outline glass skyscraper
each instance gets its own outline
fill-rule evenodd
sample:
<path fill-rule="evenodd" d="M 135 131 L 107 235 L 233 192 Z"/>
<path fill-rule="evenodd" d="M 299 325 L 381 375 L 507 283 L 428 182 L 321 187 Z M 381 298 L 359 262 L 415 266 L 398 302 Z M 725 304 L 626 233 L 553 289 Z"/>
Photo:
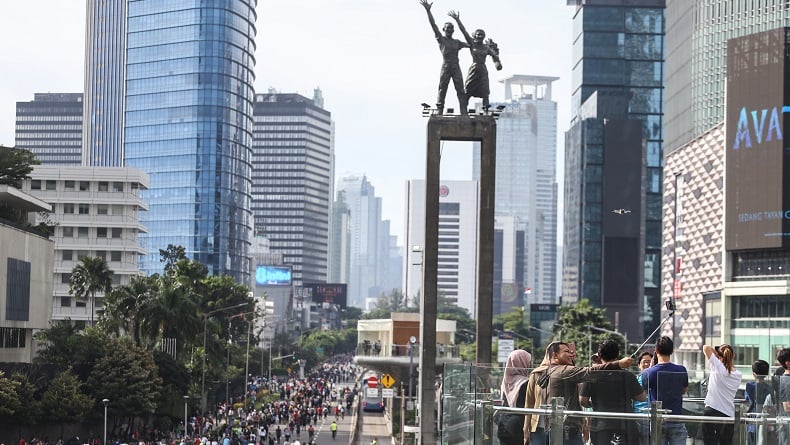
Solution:
<path fill-rule="evenodd" d="M 98 0 L 87 0 L 86 20 L 85 75 L 84 118 L 85 125 L 82 137 L 82 164 L 88 166 L 101 166 L 116 167 L 123 166 L 124 103 L 126 39 L 126 1 Z"/>
<path fill-rule="evenodd" d="M 662 145 L 664 29 L 664 0 L 617 0 L 594 2 L 578 0 L 574 21 L 572 107 L 576 114 L 566 135 L 563 291 L 563 303 L 587 298 L 593 305 L 605 308 L 611 320 L 620 320 L 619 329 L 640 338 L 643 333 L 642 319 L 646 300 L 651 307 L 657 306 L 660 292 L 662 185 Z"/>
<path fill-rule="evenodd" d="M 192 0 L 132 0 L 128 2 L 127 41 L 125 140 L 125 165 L 141 168 L 150 175 L 150 188 L 142 194 L 150 209 L 140 222 L 150 230 L 141 236 L 142 247 L 148 252 L 140 267 L 147 273 L 162 272 L 159 251 L 171 244 L 184 246 L 189 257 L 205 264 L 211 274 L 230 274 L 245 283 L 249 282 L 251 268 L 250 249 L 252 234 L 251 189 L 252 105 L 253 100 L 256 0 L 220 1 Z"/>

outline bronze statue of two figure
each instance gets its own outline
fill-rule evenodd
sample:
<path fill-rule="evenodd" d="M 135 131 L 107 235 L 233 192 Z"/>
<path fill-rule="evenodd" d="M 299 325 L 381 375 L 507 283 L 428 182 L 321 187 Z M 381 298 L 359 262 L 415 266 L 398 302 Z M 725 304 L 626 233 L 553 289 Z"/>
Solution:
<path fill-rule="evenodd" d="M 477 97 L 482 99 L 484 111 L 489 109 L 489 93 L 490 95 L 488 72 L 485 64 L 487 56 L 491 56 L 497 70 L 501 70 L 502 66 L 499 57 L 499 50 L 497 44 L 491 39 L 485 39 L 486 33 L 481 29 L 477 29 L 471 37 L 460 20 L 460 14 L 455 11 L 449 11 L 448 15 L 454 19 L 465 38 L 465 42 L 453 38 L 454 28 L 453 22 L 446 22 L 442 29 L 443 35 L 440 31 L 431 12 L 432 3 L 425 0 L 418 0 L 425 9 L 443 57 L 443 61 L 441 69 L 437 101 L 437 114 L 441 115 L 444 111 L 445 99 L 450 80 L 452 79 L 457 95 L 459 103 L 460 114 L 466 115 L 469 97 Z M 472 64 L 469 68 L 465 84 L 459 63 L 458 52 L 464 48 L 469 48 L 472 56 Z"/>

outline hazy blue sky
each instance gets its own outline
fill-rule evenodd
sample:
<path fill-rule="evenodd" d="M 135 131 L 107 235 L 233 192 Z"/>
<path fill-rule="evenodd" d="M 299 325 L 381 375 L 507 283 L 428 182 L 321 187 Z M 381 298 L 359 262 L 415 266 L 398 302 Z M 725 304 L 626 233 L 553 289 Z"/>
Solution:
<path fill-rule="evenodd" d="M 422 6 L 415 0 L 259 0 L 255 91 L 264 93 L 271 87 L 280 92 L 297 92 L 311 98 L 315 87 L 321 87 L 326 106 L 335 121 L 336 178 L 349 174 L 366 174 L 384 203 L 383 216 L 392 221 L 392 230 L 402 243 L 404 181 L 424 178 L 425 119 L 421 117 L 420 102 L 435 103 L 441 57 Z M 4 61 L 0 85 L 0 145 L 14 145 L 15 102 L 32 100 L 36 92 L 83 92 L 85 0 L 0 1 L 0 60 Z M 504 89 L 497 81 L 516 73 L 561 77 L 552 90 L 558 105 L 558 162 L 562 163 L 563 135 L 570 121 L 571 21 L 574 9 L 563 0 L 449 0 L 433 2 L 433 13 L 440 28 L 450 10 L 457 10 L 470 33 L 480 27 L 499 44 L 503 70 L 497 72 L 489 61 L 492 101 L 504 99 Z M 443 171 L 447 179 L 470 179 L 470 150 L 460 149 L 451 156 L 444 154 Z M 461 51 L 461 65 L 464 73 L 471 62 L 468 51 Z M 446 105 L 457 106 L 451 85 Z M 455 38 L 464 39 L 457 30 Z"/>

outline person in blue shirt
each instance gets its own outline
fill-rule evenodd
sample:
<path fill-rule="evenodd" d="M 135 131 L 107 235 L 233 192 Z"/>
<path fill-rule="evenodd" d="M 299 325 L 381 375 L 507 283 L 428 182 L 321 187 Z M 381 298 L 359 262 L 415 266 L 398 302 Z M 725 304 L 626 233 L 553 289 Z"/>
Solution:
<path fill-rule="evenodd" d="M 662 401 L 662 409 L 670 410 L 672 415 L 682 415 L 682 399 L 688 388 L 688 373 L 685 367 L 671 362 L 671 356 L 674 351 L 673 340 L 663 335 L 656 343 L 656 349 L 657 363 L 643 372 L 642 377 L 642 386 L 649 392 L 650 402 L 657 401 Z M 681 422 L 663 422 L 661 444 L 666 445 L 685 445 L 688 434 L 685 425 Z"/>

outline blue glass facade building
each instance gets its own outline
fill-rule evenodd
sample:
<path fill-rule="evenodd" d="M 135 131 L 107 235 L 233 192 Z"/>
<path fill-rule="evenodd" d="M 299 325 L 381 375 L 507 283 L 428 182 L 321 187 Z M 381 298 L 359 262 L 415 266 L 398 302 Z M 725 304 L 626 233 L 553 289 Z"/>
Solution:
<path fill-rule="evenodd" d="M 564 265 L 563 270 L 563 301 L 590 300 L 593 305 L 605 308 L 612 320 L 619 314 L 620 330 L 636 337 L 642 337 L 646 303 L 656 311 L 660 294 L 662 185 L 662 120 L 663 116 L 664 0 L 578 0 L 574 23 L 572 106 L 576 113 L 566 137 Z"/>
<path fill-rule="evenodd" d="M 251 187 L 252 107 L 253 100 L 256 0 L 221 1 L 191 0 L 132 0 L 128 2 L 125 137 L 125 165 L 141 168 L 150 175 L 150 188 L 142 195 L 150 208 L 141 222 L 150 229 L 140 240 L 149 254 L 142 261 L 141 268 L 148 274 L 162 271 L 158 250 L 171 244 L 184 246 L 189 257 L 205 264 L 211 274 L 227 274 L 249 284 L 251 265 L 250 250 L 252 234 Z"/>

